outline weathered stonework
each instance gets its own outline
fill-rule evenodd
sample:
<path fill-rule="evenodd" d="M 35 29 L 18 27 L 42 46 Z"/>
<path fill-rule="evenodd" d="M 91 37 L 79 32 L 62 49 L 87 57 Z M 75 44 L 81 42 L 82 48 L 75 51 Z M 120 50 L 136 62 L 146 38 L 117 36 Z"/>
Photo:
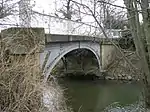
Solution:
<path fill-rule="evenodd" d="M 132 68 L 130 64 L 125 61 L 122 56 L 118 57 L 116 57 L 116 58 L 108 67 L 107 65 L 106 74 L 106 79 L 115 80 L 135 80 L 137 81 L 142 78 L 142 74 L 141 76 L 142 71 L 139 59 L 137 55 L 133 53 L 134 54 L 130 53 L 125 53 L 125 54 L 130 62 L 132 63 L 132 67 L 133 66 L 136 68 Z"/>
<path fill-rule="evenodd" d="M 1 32 L 1 37 L 6 46 L 6 49 L 12 54 L 30 54 L 34 52 L 38 53 L 43 51 L 45 46 L 45 35 L 44 28 L 8 28 L 10 29 L 6 29 Z"/>
<path fill-rule="evenodd" d="M 119 58 L 120 54 L 115 46 L 111 44 L 102 44 L 101 47 L 101 56 L 102 70 L 106 70 L 108 66 L 112 63 L 114 63 L 112 62 L 116 59 L 117 55 Z"/>

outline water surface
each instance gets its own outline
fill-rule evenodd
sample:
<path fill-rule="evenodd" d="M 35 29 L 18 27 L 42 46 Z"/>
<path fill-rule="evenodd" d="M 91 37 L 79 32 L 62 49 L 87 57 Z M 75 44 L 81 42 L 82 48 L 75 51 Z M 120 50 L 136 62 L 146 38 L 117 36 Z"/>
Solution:
<path fill-rule="evenodd" d="M 98 81 L 82 80 L 75 80 L 65 79 L 61 79 L 59 82 L 62 87 L 65 88 L 65 97 L 68 99 L 67 104 L 73 108 L 74 112 L 101 112 L 106 107 L 111 104 L 115 102 L 119 102 L 120 104 L 120 105 L 124 106 L 135 103 L 137 101 L 138 101 L 141 94 L 142 89 L 140 85 L 136 83 L 127 83 L 113 82 L 97 80 Z"/>

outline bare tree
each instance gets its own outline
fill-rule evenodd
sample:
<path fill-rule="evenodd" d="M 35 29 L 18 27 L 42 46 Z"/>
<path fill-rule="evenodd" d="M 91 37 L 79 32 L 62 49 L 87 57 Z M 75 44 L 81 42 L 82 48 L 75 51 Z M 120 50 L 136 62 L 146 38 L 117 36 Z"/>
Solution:
<path fill-rule="evenodd" d="M 11 15 L 15 14 L 17 11 L 15 7 L 16 7 L 16 6 L 19 2 L 20 1 L 10 0 L 1 0 L 0 3 L 0 19 L 2 19 Z"/>
<path fill-rule="evenodd" d="M 146 107 L 149 108 L 150 108 L 150 45 L 149 47 L 150 39 L 150 30 L 149 26 L 150 22 L 149 9 L 149 4 L 148 0 L 143 0 L 139 1 L 133 0 L 124 0 L 124 2 L 127 8 L 128 14 L 128 18 L 129 20 L 132 33 L 133 38 L 134 36 L 134 41 L 138 55 L 140 56 L 142 68 L 143 68 L 143 75 L 145 90 L 145 97 Z M 142 14 L 143 20 L 143 25 L 141 26 L 139 19 L 139 15 Z M 147 48 L 148 52 L 146 51 Z M 144 27 L 144 31 L 143 29 Z M 145 48 L 146 46 L 146 49 Z"/>
<path fill-rule="evenodd" d="M 124 0 L 125 6 L 126 7 L 117 5 L 116 6 L 113 2 L 115 1 L 109 2 L 111 1 L 97 0 L 92 1 L 94 2 L 89 2 L 93 4 L 92 6 L 90 5 L 86 2 L 83 3 L 82 1 L 78 2 L 74 0 L 71 0 L 72 2 L 81 6 L 83 10 L 82 11 L 88 15 L 92 16 L 94 19 L 99 28 L 103 32 L 104 36 L 108 38 L 108 36 L 104 26 L 106 25 L 106 28 L 112 28 L 108 26 L 106 24 L 108 21 L 108 25 L 113 22 L 116 18 L 113 17 L 112 13 L 114 13 L 112 9 L 114 8 L 118 8 L 123 11 L 126 9 L 127 9 L 128 20 L 130 28 L 136 49 L 136 53 L 137 53 L 140 59 L 141 66 L 143 70 L 142 73 L 143 74 L 142 77 L 143 82 L 145 89 L 145 99 L 146 107 L 149 108 L 150 108 L 150 32 L 150 17 L 149 0 L 139 0 L 141 1 L 133 0 Z M 140 15 L 142 15 L 143 21 L 143 25 L 141 25 L 139 18 Z M 132 67 L 132 62 L 131 64 L 124 56 L 124 58 Z M 104 19 L 103 20 L 103 21 L 100 20 Z M 122 20 L 125 21 L 125 19 Z M 122 55 L 124 55 L 123 52 Z M 144 27 L 144 31 L 143 29 Z"/>
<path fill-rule="evenodd" d="M 61 2 L 58 3 L 62 5 L 62 7 L 57 7 L 56 10 L 55 15 L 58 16 L 60 14 L 62 14 L 64 18 L 71 20 L 80 21 L 82 20 L 81 15 L 80 9 L 79 5 L 75 4 L 70 0 L 65 0 Z"/>

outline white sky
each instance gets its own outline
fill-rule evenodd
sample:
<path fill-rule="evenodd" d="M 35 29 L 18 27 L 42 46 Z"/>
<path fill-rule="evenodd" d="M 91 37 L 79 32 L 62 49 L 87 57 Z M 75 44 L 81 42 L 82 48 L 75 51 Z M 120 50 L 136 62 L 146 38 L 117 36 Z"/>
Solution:
<path fill-rule="evenodd" d="M 58 0 L 32 0 L 30 1 L 35 1 L 35 5 L 36 4 L 34 8 L 32 9 L 35 10 L 41 13 L 52 14 L 56 13 L 55 12 L 55 7 L 58 7 L 55 5 L 55 1 L 57 1 L 58 4 Z M 87 22 L 85 21 L 92 22 L 93 20 L 93 18 L 88 16 L 89 17 L 86 17 L 82 18 L 82 21 Z M 120 6 L 124 6 L 123 0 L 116 0 L 115 4 Z M 63 0 L 60 0 L 61 3 Z"/>
<path fill-rule="evenodd" d="M 115 3 L 115 4 L 120 6 L 124 6 L 124 4 L 123 0 L 117 0 Z"/>
<path fill-rule="evenodd" d="M 55 8 L 55 0 L 48 0 L 50 1 L 46 0 L 35 0 L 36 4 L 36 7 L 34 9 L 39 11 L 42 12 L 43 12 L 43 9 L 45 13 L 52 13 Z M 116 0 L 115 4 L 120 6 L 124 6 L 123 0 Z M 63 0 L 59 0 L 61 1 Z"/>

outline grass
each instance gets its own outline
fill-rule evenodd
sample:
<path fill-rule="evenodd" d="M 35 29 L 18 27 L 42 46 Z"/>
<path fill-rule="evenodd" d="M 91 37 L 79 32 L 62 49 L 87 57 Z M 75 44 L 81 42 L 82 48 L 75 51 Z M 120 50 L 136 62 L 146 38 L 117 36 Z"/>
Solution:
<path fill-rule="evenodd" d="M 31 50 L 30 54 L 18 55 L 11 54 L 7 48 L 7 45 L 5 45 L 5 41 L 1 37 L 0 44 L 0 94 L 0 112 L 67 112 L 69 111 L 66 105 L 65 104 L 65 100 L 63 97 L 63 92 L 59 86 L 58 86 L 56 81 L 55 84 L 53 79 L 53 81 L 49 81 L 49 83 L 43 83 L 43 75 L 39 66 L 39 53 L 35 52 L 33 51 L 35 50 Z M 49 99 L 48 99 L 51 104 L 47 104 L 50 106 L 46 106 L 43 102 L 43 95 L 47 93 Z M 36 47 L 39 45 L 35 45 Z"/>

